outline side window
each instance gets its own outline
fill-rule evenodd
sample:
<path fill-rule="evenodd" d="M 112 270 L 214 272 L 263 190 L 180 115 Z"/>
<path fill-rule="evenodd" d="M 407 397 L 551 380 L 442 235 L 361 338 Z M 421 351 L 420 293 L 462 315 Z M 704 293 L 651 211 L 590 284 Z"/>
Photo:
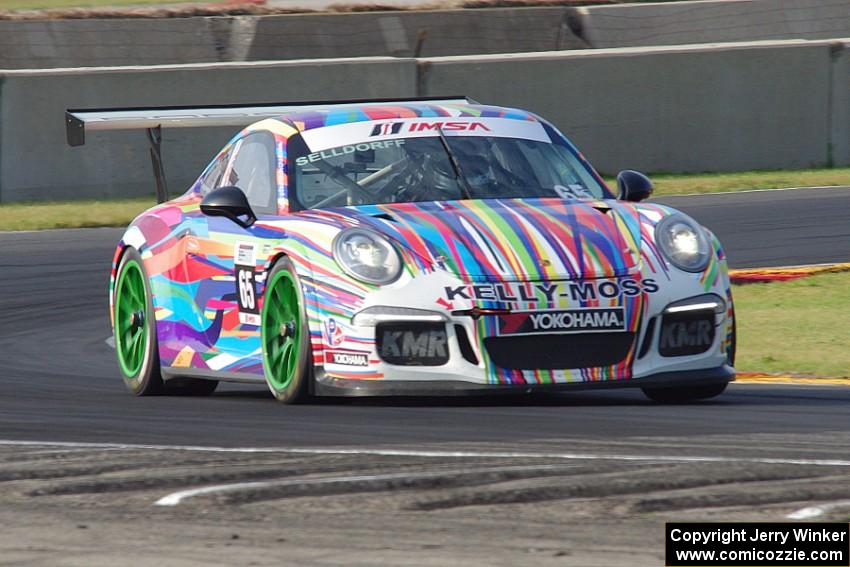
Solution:
<path fill-rule="evenodd" d="M 228 152 L 219 157 L 203 177 L 201 181 L 201 192 L 204 196 L 210 191 L 222 185 L 220 182 L 223 174 L 230 159 L 231 153 L 229 150 Z"/>
<path fill-rule="evenodd" d="M 277 212 L 275 175 L 274 140 L 270 134 L 263 132 L 258 132 L 247 136 L 235 147 L 236 154 L 226 173 L 226 178 L 219 185 L 234 185 L 239 187 L 246 195 L 253 210 L 258 213 L 269 213 L 273 214 Z"/>

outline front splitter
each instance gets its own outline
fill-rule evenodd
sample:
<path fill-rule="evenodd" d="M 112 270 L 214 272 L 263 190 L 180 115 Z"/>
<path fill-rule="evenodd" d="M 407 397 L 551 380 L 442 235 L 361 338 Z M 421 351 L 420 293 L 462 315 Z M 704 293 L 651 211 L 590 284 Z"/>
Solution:
<path fill-rule="evenodd" d="M 313 386 L 313 394 L 320 396 L 418 396 L 517 395 L 561 392 L 568 391 L 600 389 L 649 387 L 653 388 L 719 385 L 735 380 L 735 370 L 726 364 L 716 368 L 671 372 L 664 372 L 633 379 L 551 384 L 479 384 L 457 380 L 403 381 L 387 379 L 373 380 L 353 380 L 330 377 L 318 371 Z"/>

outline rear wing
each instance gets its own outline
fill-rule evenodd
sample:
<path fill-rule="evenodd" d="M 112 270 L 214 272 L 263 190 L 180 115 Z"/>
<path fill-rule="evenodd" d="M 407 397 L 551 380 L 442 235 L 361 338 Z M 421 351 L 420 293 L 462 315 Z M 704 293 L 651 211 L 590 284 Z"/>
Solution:
<path fill-rule="evenodd" d="M 66 114 L 66 131 L 68 144 L 72 146 L 84 145 L 86 131 L 125 130 L 149 129 L 158 127 L 175 128 L 229 126 L 246 126 L 261 119 L 278 117 L 291 112 L 310 110 L 328 110 L 345 106 L 378 103 L 410 103 L 431 102 L 436 104 L 447 103 L 475 103 L 465 96 L 435 97 L 328 101 L 186 106 L 86 109 L 67 109 Z"/>
<path fill-rule="evenodd" d="M 150 146 L 150 151 L 157 188 L 158 203 L 169 199 L 161 156 L 162 128 L 216 127 L 223 126 L 243 127 L 263 119 L 278 117 L 291 112 L 310 110 L 329 110 L 340 107 L 376 103 L 396 104 L 429 102 L 437 104 L 463 104 L 476 102 L 464 96 L 327 101 L 185 106 L 87 109 L 68 109 L 65 114 L 67 143 L 71 146 L 84 146 L 87 131 L 136 130 L 146 130 Z"/>

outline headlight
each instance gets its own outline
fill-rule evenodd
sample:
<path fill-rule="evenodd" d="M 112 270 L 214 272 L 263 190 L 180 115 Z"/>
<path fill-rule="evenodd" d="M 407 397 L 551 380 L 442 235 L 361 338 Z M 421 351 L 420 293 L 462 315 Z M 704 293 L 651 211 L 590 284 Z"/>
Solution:
<path fill-rule="evenodd" d="M 397 279 L 401 271 L 401 258 L 396 250 L 387 239 L 372 231 L 358 228 L 349 228 L 338 234 L 334 241 L 333 246 L 334 257 L 343 270 L 351 276 L 367 283 L 376 284 L 387 284 Z"/>
<path fill-rule="evenodd" d="M 657 225 L 655 231 L 656 240 L 667 260 L 679 269 L 690 272 L 702 272 L 706 267 L 710 259 L 711 249 L 709 242 L 704 230 L 693 220 L 683 214 L 673 214 L 662 219 Z"/>

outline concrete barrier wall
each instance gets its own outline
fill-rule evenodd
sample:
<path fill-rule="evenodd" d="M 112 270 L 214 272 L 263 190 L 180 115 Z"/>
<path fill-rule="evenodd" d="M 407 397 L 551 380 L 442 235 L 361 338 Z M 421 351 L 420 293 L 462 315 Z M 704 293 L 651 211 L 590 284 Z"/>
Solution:
<path fill-rule="evenodd" d="M 528 8 L 520 9 L 466 10 L 329 14 L 298 14 L 277 16 L 199 17 L 192 18 L 18 21 L 0 21 L 0 68 L 12 69 L 90 66 L 150 65 L 205 62 L 222 62 L 377 56 L 409 57 L 417 53 L 425 56 L 573 49 L 584 47 L 585 43 L 572 34 L 567 23 L 568 10 L 561 8 Z"/>
<path fill-rule="evenodd" d="M 483 102 L 527 108 L 549 119 L 572 139 L 601 171 L 613 173 L 629 167 L 651 172 L 668 171 L 692 172 L 850 165 L 850 58 L 847 40 L 763 42 L 717 46 L 711 45 L 410 59 L 380 58 L 126 68 L 0 72 L 0 201 L 152 194 L 154 188 L 144 133 L 93 133 L 84 147 L 72 148 L 66 145 L 63 116 L 68 107 L 153 106 L 466 94 Z M 166 130 L 163 155 L 172 193 L 183 191 L 235 130 L 231 129 Z"/>
<path fill-rule="evenodd" d="M 416 64 L 412 59 L 370 58 L 362 59 L 187 66 L 82 70 L 0 72 L 0 202 L 29 200 L 141 195 L 153 193 L 154 187 L 145 132 L 101 132 L 88 135 L 85 147 L 69 147 L 65 140 L 64 113 L 67 108 L 123 107 L 293 101 L 317 99 L 400 97 L 413 95 L 416 82 Z M 197 177 L 204 166 L 238 129 L 196 128 L 164 131 L 163 151 L 167 176 L 172 194 L 182 193 Z"/>
<path fill-rule="evenodd" d="M 222 61 L 220 55 L 229 40 L 229 27 L 216 18 L 176 18 L 168 19 L 99 20 L 95 19 L 18 21 L 0 21 L 0 68 L 21 69 L 112 66 L 125 65 L 167 64 Z"/>
<path fill-rule="evenodd" d="M 850 166 L 850 39 L 845 39 L 839 42 L 832 43 L 830 84 L 831 90 L 829 103 L 827 111 L 830 128 L 827 150 L 829 158 L 827 165 L 833 166 Z"/>
<path fill-rule="evenodd" d="M 566 21 L 568 10 L 561 8 L 529 8 L 523 9 L 495 9 L 315 15 L 295 15 L 262 17 L 255 20 L 255 32 L 246 56 L 249 60 L 314 57 L 385 55 L 402 56 L 433 56 L 557 50 L 582 48 L 585 44 L 571 33 Z"/>
<path fill-rule="evenodd" d="M 463 92 L 482 101 L 528 108 L 549 119 L 570 136 L 598 168 L 608 173 L 631 167 L 651 172 L 664 171 L 686 172 L 815 167 L 848 162 L 850 83 L 847 79 L 847 56 L 842 43 L 828 42 L 787 41 L 783 42 L 655 48 L 639 48 L 491 56 L 420 59 L 422 95 L 450 91 Z"/>
<path fill-rule="evenodd" d="M 850 36 L 850 0 L 716 0 L 708 1 L 600 6 L 576 9 L 573 18 L 573 30 L 593 48 L 661 45 L 670 45 L 788 39 L 825 39 Z"/>
<path fill-rule="evenodd" d="M 591 48 L 708 43 L 713 42 L 850 37 L 850 0 L 712 0 L 699 2 L 619 5 L 578 8 L 555 7 L 329 14 L 301 14 L 274 16 L 198 17 L 191 18 L 16 21 L 0 21 L 0 68 L 16 69 L 91 66 L 141 65 L 373 56 L 437 56 L 542 51 Z"/>

